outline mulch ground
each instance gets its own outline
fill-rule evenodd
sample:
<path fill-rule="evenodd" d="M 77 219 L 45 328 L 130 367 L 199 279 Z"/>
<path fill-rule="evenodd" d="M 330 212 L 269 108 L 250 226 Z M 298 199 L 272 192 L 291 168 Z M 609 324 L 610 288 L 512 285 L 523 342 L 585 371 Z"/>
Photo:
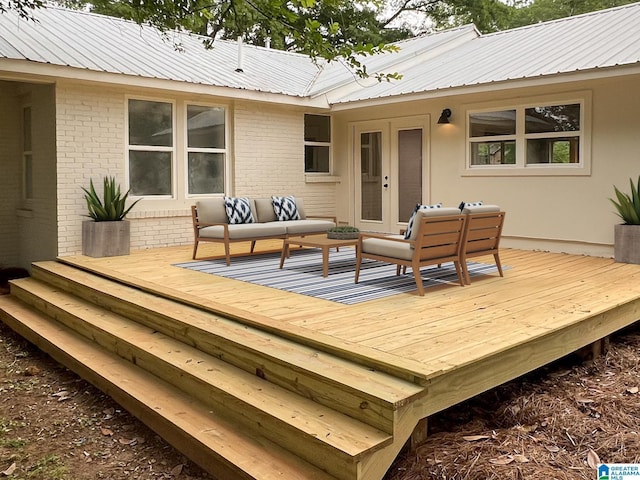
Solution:
<path fill-rule="evenodd" d="M 429 418 L 429 439 L 413 452 L 403 452 L 391 467 L 384 480 L 596 479 L 596 463 L 640 463 L 640 328 L 634 327 L 612 338 L 609 353 L 586 363 L 575 357 L 569 357 Z M 170 446 L 105 395 L 16 335 L 0 322 L 0 479 L 22 480 L 157 479 L 212 480 L 210 476 Z"/>

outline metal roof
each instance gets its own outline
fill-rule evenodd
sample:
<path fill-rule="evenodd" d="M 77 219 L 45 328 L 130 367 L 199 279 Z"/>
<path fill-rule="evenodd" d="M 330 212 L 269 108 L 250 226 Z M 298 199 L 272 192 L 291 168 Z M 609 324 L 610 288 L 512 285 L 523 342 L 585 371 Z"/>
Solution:
<path fill-rule="evenodd" d="M 238 43 L 233 41 L 216 40 L 212 49 L 206 49 L 203 43 L 204 37 L 185 33 L 169 32 L 165 37 L 154 28 L 140 26 L 134 22 L 90 13 L 51 7 L 35 10 L 36 23 L 21 19 L 13 11 L 0 15 L 0 57 L 96 71 L 209 85 L 301 96 L 318 73 L 318 68 L 307 56 L 243 44 L 242 49 L 242 73 L 236 71 L 238 64 Z"/>
<path fill-rule="evenodd" d="M 389 82 L 357 79 L 341 62 L 319 62 L 320 67 L 304 55 L 248 45 L 243 45 L 243 72 L 238 72 L 238 42 L 216 40 L 212 49 L 204 49 L 203 37 L 185 33 L 171 32 L 164 36 L 155 29 L 125 20 L 61 8 L 49 7 L 35 11 L 37 23 L 21 19 L 13 12 L 0 14 L 0 71 L 3 58 L 102 72 L 280 94 L 303 98 L 326 97 L 327 105 L 395 97 L 408 94 L 443 91 L 452 88 L 494 84 L 511 80 L 543 78 L 560 74 L 594 71 L 620 66 L 640 65 L 640 3 L 628 5 L 482 36 L 471 25 L 397 42 L 398 52 L 363 58 L 369 73 L 397 71 L 403 75 L 402 80 Z"/>
<path fill-rule="evenodd" d="M 358 90 L 340 98 L 332 98 L 331 103 L 340 103 L 389 97 L 406 94 L 438 91 L 458 87 L 487 85 L 511 80 L 541 78 L 554 75 L 640 64 L 640 2 L 624 6 L 476 37 L 438 56 L 406 66 L 398 72 L 404 75 L 400 82 L 378 83 Z"/>

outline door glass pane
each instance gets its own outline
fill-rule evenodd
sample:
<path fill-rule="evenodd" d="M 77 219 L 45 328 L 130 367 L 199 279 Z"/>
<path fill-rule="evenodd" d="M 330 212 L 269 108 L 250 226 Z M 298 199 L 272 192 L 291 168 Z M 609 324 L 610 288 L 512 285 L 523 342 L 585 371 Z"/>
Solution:
<path fill-rule="evenodd" d="M 361 133 L 361 198 L 362 220 L 382 221 L 382 180 L 381 176 L 382 168 L 382 136 L 381 132 Z"/>
<path fill-rule="evenodd" d="M 224 108 L 192 105 L 187 105 L 188 148 L 214 148 L 225 149 L 225 113 Z"/>
<path fill-rule="evenodd" d="M 188 182 L 189 194 L 205 194 L 224 193 L 224 154 L 220 153 L 213 153 L 191 152 L 188 155 Z"/>
<path fill-rule="evenodd" d="M 408 222 L 413 209 L 417 203 L 422 203 L 422 129 L 414 129 L 410 130 L 398 130 L 398 218 L 400 222 Z"/>

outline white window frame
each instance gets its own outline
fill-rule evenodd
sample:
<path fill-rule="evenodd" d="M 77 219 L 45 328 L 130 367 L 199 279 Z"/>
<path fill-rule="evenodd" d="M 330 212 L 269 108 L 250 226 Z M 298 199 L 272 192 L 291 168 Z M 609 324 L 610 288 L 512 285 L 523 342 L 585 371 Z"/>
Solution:
<path fill-rule="evenodd" d="M 305 112 L 303 116 L 303 139 L 304 143 L 303 150 L 303 170 L 305 175 L 309 175 L 322 176 L 331 175 L 333 170 L 333 151 L 332 144 L 334 136 L 333 127 L 333 120 L 332 116 L 324 113 Z M 321 116 L 329 118 L 329 128 L 330 142 L 320 142 L 306 141 L 304 137 L 305 117 L 308 115 Z M 329 148 L 329 160 L 328 171 L 324 172 L 306 172 L 306 146 L 325 146 Z"/>
<path fill-rule="evenodd" d="M 224 104 L 216 104 L 203 102 L 189 101 L 185 101 L 182 105 L 183 130 L 184 146 L 185 155 L 184 156 L 184 166 L 183 170 L 184 182 L 183 186 L 185 198 L 201 198 L 218 197 L 223 196 L 228 189 L 230 181 L 229 144 L 230 140 L 229 123 L 229 107 Z M 225 139 L 225 148 L 203 148 L 189 147 L 188 142 L 188 123 L 187 114 L 189 106 L 197 106 L 224 109 L 225 129 L 224 137 Z M 201 194 L 191 194 L 189 191 L 189 163 L 188 159 L 191 152 L 200 153 L 222 153 L 224 156 L 224 164 L 223 193 Z"/>
<path fill-rule="evenodd" d="M 130 168 L 130 161 L 129 152 L 134 151 L 157 152 L 171 152 L 172 156 L 171 165 L 172 170 L 171 187 L 172 195 L 144 195 L 138 196 L 131 194 L 129 198 L 134 199 L 141 198 L 147 200 L 158 200 L 177 199 L 177 135 L 177 119 L 178 115 L 176 101 L 171 99 L 163 98 L 139 96 L 127 96 L 125 99 L 125 137 L 126 159 L 125 177 L 126 181 L 127 189 L 131 189 Z M 172 147 L 156 146 L 134 145 L 129 144 L 129 100 L 146 101 L 160 103 L 167 103 L 172 105 Z"/>
<path fill-rule="evenodd" d="M 466 120 L 465 147 L 466 152 L 463 176 L 585 176 L 591 174 L 591 122 L 592 100 L 590 91 L 583 91 L 568 95 L 554 95 L 540 96 L 527 98 L 526 103 L 521 100 L 514 102 L 493 102 L 489 104 L 468 105 L 465 116 Z M 537 133 L 525 134 L 525 108 L 570 104 L 580 104 L 580 131 L 574 131 Z M 551 163 L 527 164 L 527 140 L 539 138 L 563 138 L 566 137 L 579 137 L 579 162 L 571 164 Z M 470 137 L 470 115 L 476 113 L 497 111 L 516 110 L 516 135 L 501 135 L 486 137 Z M 472 143 L 487 142 L 493 141 L 497 142 L 515 139 L 516 157 L 515 164 L 480 165 L 472 165 Z"/>

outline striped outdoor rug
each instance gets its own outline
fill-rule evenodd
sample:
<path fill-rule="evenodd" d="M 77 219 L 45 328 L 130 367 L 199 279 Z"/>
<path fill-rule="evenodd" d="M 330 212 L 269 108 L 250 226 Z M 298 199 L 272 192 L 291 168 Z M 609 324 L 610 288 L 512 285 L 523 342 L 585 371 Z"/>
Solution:
<path fill-rule="evenodd" d="M 396 266 L 367 259 L 363 260 L 358 284 L 354 284 L 355 266 L 355 257 L 353 248 L 342 247 L 339 252 L 331 251 L 329 257 L 329 274 L 326 278 L 322 276 L 322 255 L 320 249 L 293 249 L 289 258 L 285 260 L 283 269 L 279 270 L 280 252 L 232 258 L 231 265 L 227 267 L 224 260 L 194 261 L 176 264 L 176 266 L 233 279 L 341 303 L 346 304 L 353 304 L 417 290 L 411 269 L 404 275 L 396 276 Z M 449 282 L 458 282 L 453 263 L 446 263 L 439 268 L 435 266 L 421 270 L 425 288 Z M 474 276 L 497 272 L 495 265 L 468 262 L 470 275 Z"/>

